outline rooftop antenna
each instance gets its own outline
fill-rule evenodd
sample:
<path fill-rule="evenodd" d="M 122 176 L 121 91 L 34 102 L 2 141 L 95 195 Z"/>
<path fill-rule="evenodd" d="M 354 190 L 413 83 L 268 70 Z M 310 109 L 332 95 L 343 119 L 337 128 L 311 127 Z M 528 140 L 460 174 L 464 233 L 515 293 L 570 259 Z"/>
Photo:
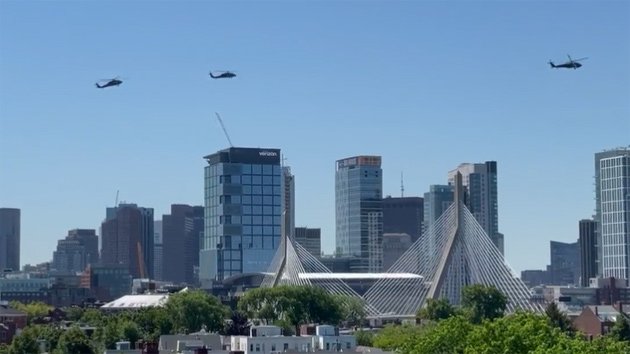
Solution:
<path fill-rule="evenodd" d="M 404 197 L 404 189 L 403 176 L 403 172 L 401 171 L 401 198 Z"/>
<path fill-rule="evenodd" d="M 114 207 L 117 207 L 118 206 L 119 194 L 119 190 L 117 190 L 116 195 Z"/>
<path fill-rule="evenodd" d="M 234 147 L 229 136 L 222 120 L 218 112 L 215 112 L 215 113 L 223 131 L 230 145 L 230 147 Z"/>

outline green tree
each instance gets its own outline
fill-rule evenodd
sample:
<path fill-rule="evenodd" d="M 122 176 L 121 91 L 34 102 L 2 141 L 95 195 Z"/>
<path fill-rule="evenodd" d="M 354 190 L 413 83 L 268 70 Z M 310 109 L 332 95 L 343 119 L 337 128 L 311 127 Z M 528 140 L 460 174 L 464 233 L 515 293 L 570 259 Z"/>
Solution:
<path fill-rule="evenodd" d="M 57 347 L 53 352 L 55 354 L 95 354 L 95 351 L 91 344 L 89 339 L 82 330 L 75 326 L 63 332 L 59 340 Z"/>
<path fill-rule="evenodd" d="M 106 317 L 103 313 L 103 312 L 97 309 L 86 309 L 82 314 L 79 321 L 88 324 L 92 326 L 99 326 L 105 323 L 106 319 L 104 318 Z"/>
<path fill-rule="evenodd" d="M 37 342 L 39 335 L 39 329 L 34 326 L 28 326 L 23 329 L 21 333 L 13 338 L 11 345 L 9 348 L 9 354 L 39 353 L 39 347 Z"/>
<path fill-rule="evenodd" d="M 80 320 L 85 312 L 85 309 L 82 308 L 77 306 L 73 306 L 64 309 L 66 313 L 66 316 L 67 320 L 75 322 Z"/>
<path fill-rule="evenodd" d="M 344 304 L 341 298 L 331 295 L 320 287 L 308 286 L 280 286 L 271 288 L 261 288 L 250 290 L 239 300 L 238 308 L 250 318 L 259 319 L 265 323 L 274 323 L 278 321 L 289 323 L 297 328 L 300 324 L 311 323 L 317 323 L 338 324 L 344 317 Z"/>
<path fill-rule="evenodd" d="M 358 346 L 363 346 L 372 347 L 373 343 L 374 335 L 372 332 L 360 330 L 355 332 L 354 333 Z"/>
<path fill-rule="evenodd" d="M 610 335 L 614 338 L 619 341 L 630 341 L 630 325 L 627 318 L 626 319 L 622 313 L 617 319 L 612 329 L 611 330 Z"/>
<path fill-rule="evenodd" d="M 388 325 L 376 334 L 373 338 L 372 343 L 374 347 L 377 347 L 387 351 L 397 351 L 406 352 L 402 349 L 408 345 L 417 342 L 417 340 L 423 336 L 428 327 L 424 327 L 408 325 Z"/>
<path fill-rule="evenodd" d="M 0 354 L 8 354 L 9 352 L 9 347 L 8 345 L 4 343 L 0 343 Z"/>
<path fill-rule="evenodd" d="M 158 340 L 160 335 L 169 334 L 173 332 L 173 322 L 165 308 L 161 307 L 152 307 L 134 312 L 133 320 L 138 326 L 145 340 L 153 341 Z"/>
<path fill-rule="evenodd" d="M 359 298 L 347 296 L 337 296 L 337 300 L 341 303 L 342 307 L 343 315 L 343 320 L 350 326 L 362 326 L 365 320 L 366 316 L 365 306 L 365 302 Z"/>
<path fill-rule="evenodd" d="M 249 330 L 250 326 L 246 314 L 237 310 L 232 312 L 232 315 L 230 320 L 226 322 L 225 326 L 223 330 L 223 335 L 233 336 L 240 335 L 249 335 Z"/>
<path fill-rule="evenodd" d="M 43 318 L 47 316 L 52 308 L 52 307 L 42 302 L 33 302 L 26 304 L 16 301 L 10 301 L 10 307 L 23 312 L 27 313 L 27 323 L 30 324 L 34 322 L 42 322 Z"/>
<path fill-rule="evenodd" d="M 189 333 L 201 330 L 204 326 L 211 331 L 218 331 L 222 329 L 224 319 L 228 314 L 228 310 L 217 298 L 199 290 L 181 292 L 170 296 L 165 306 L 168 316 L 172 319 L 175 330 Z"/>
<path fill-rule="evenodd" d="M 503 316 L 505 310 L 507 305 L 507 297 L 497 289 L 495 287 L 476 284 L 475 285 L 467 286 L 463 289 L 463 293 L 462 306 L 468 315 L 471 322 L 476 323 L 481 323 L 482 320 L 487 319 L 492 320 Z"/>
<path fill-rule="evenodd" d="M 397 347 L 399 352 L 408 353 L 419 353 L 423 354 L 444 353 L 463 353 L 467 343 L 469 334 L 474 327 L 467 319 L 461 316 L 453 316 L 435 323 L 434 325 L 426 326 L 426 330 L 415 336 L 408 339 Z"/>
<path fill-rule="evenodd" d="M 426 304 L 426 306 L 420 309 L 417 314 L 417 318 L 422 320 L 426 320 L 437 321 L 448 318 L 456 314 L 456 309 L 449 303 L 448 299 L 442 298 L 440 299 L 429 299 Z"/>
<path fill-rule="evenodd" d="M 551 325 L 559 329 L 563 332 L 571 334 L 575 332 L 571 321 L 565 314 L 560 311 L 555 302 L 551 302 L 546 308 L 545 313 Z"/>
<path fill-rule="evenodd" d="M 135 343 L 142 337 L 140 330 L 137 324 L 128 320 L 124 320 L 118 323 L 118 327 L 120 331 L 119 336 L 121 340 L 128 341 L 135 347 Z"/>

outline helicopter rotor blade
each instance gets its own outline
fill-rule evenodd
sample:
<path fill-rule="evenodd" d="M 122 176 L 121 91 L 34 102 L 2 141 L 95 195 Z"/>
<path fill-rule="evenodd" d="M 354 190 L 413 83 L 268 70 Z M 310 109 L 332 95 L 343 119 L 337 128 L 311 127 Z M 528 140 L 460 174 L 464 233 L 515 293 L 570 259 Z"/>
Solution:
<path fill-rule="evenodd" d="M 575 62 L 585 60 L 589 58 L 587 57 L 582 58 L 573 60 Z"/>

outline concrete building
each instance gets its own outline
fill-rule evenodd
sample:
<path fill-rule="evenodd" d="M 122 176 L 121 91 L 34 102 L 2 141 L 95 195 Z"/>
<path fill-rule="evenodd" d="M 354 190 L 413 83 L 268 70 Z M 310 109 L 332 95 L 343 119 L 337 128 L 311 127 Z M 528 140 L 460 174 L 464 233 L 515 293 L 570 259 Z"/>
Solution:
<path fill-rule="evenodd" d="M 504 253 L 504 238 L 498 229 L 498 203 L 497 180 L 497 165 L 496 161 L 488 161 L 484 163 L 464 163 L 448 173 L 448 177 L 449 185 L 453 185 L 455 174 L 459 172 L 462 176 L 462 180 L 464 188 L 464 201 L 468 208 L 502 254 Z"/>
<path fill-rule="evenodd" d="M 203 234 L 204 216 L 204 208 L 201 206 L 194 206 L 178 204 L 173 204 L 171 207 L 171 214 L 163 215 L 162 219 L 163 257 L 166 260 L 180 260 L 176 262 L 167 261 L 167 265 L 162 269 L 163 275 L 163 280 L 170 281 L 177 284 L 186 283 L 184 284 L 193 285 L 197 283 L 194 273 L 194 269 L 199 266 L 199 245 L 202 239 Z"/>
<path fill-rule="evenodd" d="M 253 326 L 251 327 L 249 336 L 231 336 L 231 350 L 245 354 L 250 354 L 254 353 L 267 354 L 287 352 L 305 353 L 310 352 L 353 352 L 356 347 L 356 338 L 352 335 L 339 335 L 338 331 L 335 327 L 326 325 L 321 325 L 316 327 L 316 334 L 305 336 L 283 336 L 281 328 L 274 326 Z"/>
<path fill-rule="evenodd" d="M 153 209 L 140 207 L 135 204 L 121 204 L 112 208 L 107 208 L 106 218 L 101 225 L 102 239 L 102 251 L 101 255 L 103 265 L 125 265 L 133 278 L 153 278 L 154 250 L 154 226 Z"/>
<path fill-rule="evenodd" d="M 295 230 L 295 240 L 307 250 L 311 254 L 316 257 L 321 257 L 321 229 L 317 228 L 297 227 Z"/>
<path fill-rule="evenodd" d="M 596 222 L 593 220 L 580 220 L 579 223 L 579 240 L 578 240 L 580 252 L 580 286 L 585 287 L 589 286 L 589 280 L 597 276 L 597 255 Z"/>
<path fill-rule="evenodd" d="M 282 198 L 282 211 L 286 211 L 286 217 L 284 226 L 288 235 L 295 236 L 295 176 L 291 172 L 291 168 L 286 166 L 282 168 L 283 173 L 282 180 L 282 189 L 283 193 Z"/>
<path fill-rule="evenodd" d="M 53 259 L 51 267 L 51 271 L 57 274 L 76 274 L 84 271 L 87 266 L 91 264 L 95 265 L 99 263 L 98 242 L 98 237 L 94 229 L 74 229 L 69 231 L 65 239 L 58 241 L 57 249 L 53 253 Z"/>
<path fill-rule="evenodd" d="M 382 244 L 383 224 L 381 156 L 356 156 L 336 161 L 335 185 L 336 217 L 336 254 L 342 256 L 356 256 L 362 260 L 362 264 L 358 271 L 363 272 L 380 272 L 382 268 Z"/>
<path fill-rule="evenodd" d="M 598 251 L 600 263 L 600 273 L 605 277 L 628 278 L 630 274 L 630 147 L 595 153 L 596 215 L 598 245 L 602 245 Z"/>
<path fill-rule="evenodd" d="M 405 233 L 411 236 L 412 242 L 415 242 L 422 235 L 422 226 L 424 215 L 424 199 L 420 197 L 407 197 L 395 198 L 389 196 L 383 199 L 383 233 Z"/>
<path fill-rule="evenodd" d="M 18 271 L 20 270 L 20 217 L 21 219 L 20 209 L 12 208 L 0 208 L 0 271 L 7 269 Z"/>
<path fill-rule="evenodd" d="M 164 280 L 163 273 L 163 229 L 161 220 L 156 220 L 158 221 L 154 221 L 154 280 Z"/>
<path fill-rule="evenodd" d="M 413 242 L 411 236 L 405 233 L 383 233 L 383 271 L 387 271 L 409 248 Z"/>
<path fill-rule="evenodd" d="M 555 241 L 550 241 L 550 264 L 549 268 L 550 274 L 550 282 L 554 285 L 575 285 L 579 284 L 580 266 L 580 252 L 578 243 L 566 243 Z"/>
<path fill-rule="evenodd" d="M 423 221 L 423 232 L 429 228 L 442 214 L 453 203 L 454 197 L 454 187 L 450 185 L 430 185 L 430 191 L 424 194 L 424 203 L 423 210 L 424 214 Z"/>
<path fill-rule="evenodd" d="M 200 254 L 199 277 L 204 288 L 214 281 L 219 281 L 237 274 L 257 272 L 268 268 L 280 243 L 282 207 L 282 170 L 280 164 L 280 149 L 265 149 L 232 147 L 205 157 L 209 165 L 205 167 L 205 229 Z"/>

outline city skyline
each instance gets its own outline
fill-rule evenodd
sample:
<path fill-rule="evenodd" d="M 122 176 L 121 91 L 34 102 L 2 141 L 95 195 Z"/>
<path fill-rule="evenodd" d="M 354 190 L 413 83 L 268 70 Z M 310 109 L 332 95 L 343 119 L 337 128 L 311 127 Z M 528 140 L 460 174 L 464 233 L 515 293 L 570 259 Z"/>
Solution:
<path fill-rule="evenodd" d="M 494 160 L 500 164 L 498 189 L 500 230 L 505 236 L 505 258 L 517 270 L 539 268 L 548 262 L 546 249 L 550 239 L 573 242 L 577 239 L 576 221 L 594 215 L 593 153 L 628 145 L 630 126 L 630 77 L 629 4 L 625 2 L 564 4 L 492 3 L 459 4 L 452 7 L 439 3 L 250 5 L 194 3 L 185 7 L 164 3 L 147 8 L 139 4 L 94 4 L 1 2 L 0 21 L 2 57 L 0 74 L 7 85 L 0 85 L 0 197 L 4 207 L 21 208 L 22 264 L 48 260 L 59 236 L 73 228 L 98 228 L 104 207 L 112 206 L 118 189 L 123 200 L 154 208 L 158 216 L 167 213 L 171 203 L 203 204 L 202 156 L 229 146 L 213 114 L 219 111 L 235 144 L 245 146 L 275 146 L 282 149 L 296 179 L 296 224 L 320 228 L 325 252 L 334 249 L 334 161 L 345 156 L 374 153 L 383 157 L 383 195 L 399 195 L 401 171 L 405 175 L 405 196 L 422 196 L 432 184 L 445 184 L 446 172 L 461 163 Z M 568 54 L 590 57 L 579 70 L 551 70 L 546 62 Z M 95 90 L 93 81 L 117 75 L 129 78 L 117 89 Z M 235 79 L 211 81 L 206 75 L 209 69 L 231 69 L 239 74 Z M 110 18 L 109 25 L 94 26 L 94 18 Z M 208 13 L 231 13 L 208 22 Z M 524 218 L 538 222 L 522 227 Z"/>

